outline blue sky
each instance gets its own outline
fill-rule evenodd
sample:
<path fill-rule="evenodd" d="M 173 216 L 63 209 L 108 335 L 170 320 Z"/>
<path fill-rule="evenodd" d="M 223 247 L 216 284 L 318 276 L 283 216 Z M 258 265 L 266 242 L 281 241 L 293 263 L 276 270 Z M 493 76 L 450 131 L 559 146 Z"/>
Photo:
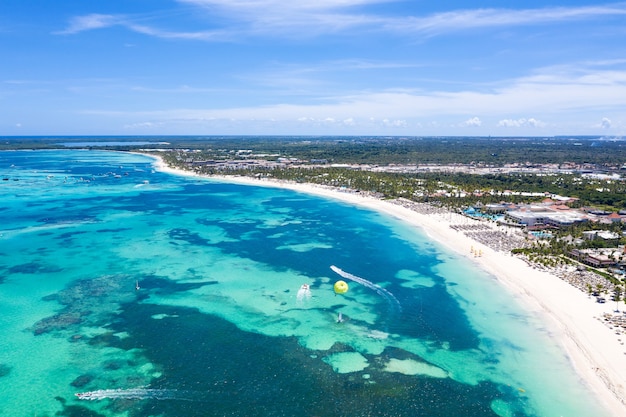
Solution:
<path fill-rule="evenodd" d="M 618 138 L 626 134 L 626 2 L 600 3 L 592 1 L 500 1 L 284 0 L 0 0 L 0 135 L 369 135 L 484 135 L 501 136 L 600 135 Z"/>

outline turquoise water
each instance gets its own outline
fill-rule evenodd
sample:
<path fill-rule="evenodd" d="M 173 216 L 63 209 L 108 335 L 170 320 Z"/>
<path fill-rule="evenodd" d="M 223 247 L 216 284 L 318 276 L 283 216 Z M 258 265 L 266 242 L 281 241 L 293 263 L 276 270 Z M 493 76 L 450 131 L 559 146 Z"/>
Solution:
<path fill-rule="evenodd" d="M 0 151 L 0 335 L 0 415 L 15 416 L 406 416 L 607 416 L 575 374 L 551 333 L 538 317 L 528 314 L 489 276 L 461 258 L 430 242 L 424 234 L 384 215 L 334 201 L 279 189 L 245 186 L 154 172 L 152 159 L 141 155 L 98 151 Z M 341 278 L 350 285 L 347 294 L 335 295 L 332 285 Z"/>

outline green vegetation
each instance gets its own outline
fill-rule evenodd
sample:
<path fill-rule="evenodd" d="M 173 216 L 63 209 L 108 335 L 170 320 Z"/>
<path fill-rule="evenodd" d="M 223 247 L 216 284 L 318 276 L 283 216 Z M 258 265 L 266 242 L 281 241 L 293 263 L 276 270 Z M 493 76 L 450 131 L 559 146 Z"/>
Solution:
<path fill-rule="evenodd" d="M 272 167 L 254 166 L 243 168 L 232 167 L 227 169 L 210 165 L 189 165 L 189 155 L 172 152 L 162 154 L 168 164 L 184 169 L 192 167 L 196 172 L 209 175 L 219 174 L 226 175 L 263 176 L 284 180 L 313 183 L 348 188 L 380 194 L 387 198 L 407 198 L 417 201 L 438 201 L 450 207 L 465 207 L 479 203 L 486 204 L 505 201 L 515 203 L 542 201 L 546 195 L 562 195 L 578 199 L 570 206 L 575 208 L 589 206 L 608 211 L 618 211 L 626 208 L 626 181 L 610 181 L 568 173 L 542 174 L 513 173 L 505 174 L 471 174 L 456 172 L 436 172 L 402 173 L 366 170 L 345 167 L 317 166 Z M 203 154 L 193 155 L 194 161 L 204 161 Z"/>
<path fill-rule="evenodd" d="M 477 137 L 372 137 L 240 136 L 219 136 L 81 137 L 0 137 L 0 149 L 35 148 L 62 148 L 64 143 L 91 141 L 129 143 L 104 146 L 99 148 L 119 150 L 128 150 L 165 148 L 174 149 L 192 149 L 200 151 L 206 159 L 222 159 L 231 157 L 236 150 L 249 150 L 253 154 L 265 154 L 269 160 L 283 157 L 304 160 L 325 160 L 329 163 L 350 163 L 383 165 L 398 164 L 472 164 L 478 166 L 503 166 L 507 164 L 522 164 L 529 167 L 541 164 L 588 164 L 603 168 L 618 168 L 626 162 L 626 141 L 606 139 L 595 137 L 505 138 Z M 130 145 L 138 141 L 152 142 L 147 145 Z"/>

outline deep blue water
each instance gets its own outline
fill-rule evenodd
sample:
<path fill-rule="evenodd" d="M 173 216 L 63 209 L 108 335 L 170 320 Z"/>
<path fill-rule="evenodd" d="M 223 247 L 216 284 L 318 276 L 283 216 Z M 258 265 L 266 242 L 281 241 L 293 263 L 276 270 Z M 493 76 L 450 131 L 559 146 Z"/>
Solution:
<path fill-rule="evenodd" d="M 245 186 L 155 172 L 152 159 L 143 155 L 98 151 L 0 151 L 0 334 L 0 415 L 23 416 L 384 416 L 606 416 L 580 380 L 540 319 L 524 311 L 494 280 L 467 261 L 443 250 L 419 231 L 381 214 L 335 201 L 275 188 Z M 336 296 L 332 285 L 342 277 L 329 268 L 332 264 L 370 284 L 349 281 L 348 293 Z M 98 400 L 80 400 L 74 393 L 87 393 Z M 302 293 L 301 284 L 310 285 L 310 294 Z M 340 311 L 345 321 L 336 322 Z"/>

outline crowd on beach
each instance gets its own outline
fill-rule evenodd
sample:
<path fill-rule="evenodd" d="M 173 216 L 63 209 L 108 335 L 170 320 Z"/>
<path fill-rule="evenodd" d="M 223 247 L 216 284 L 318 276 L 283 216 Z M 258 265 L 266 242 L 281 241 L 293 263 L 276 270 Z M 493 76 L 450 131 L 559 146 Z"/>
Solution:
<path fill-rule="evenodd" d="M 530 244 L 524 232 L 520 229 L 503 226 L 492 221 L 486 220 L 480 220 L 458 213 L 453 212 L 446 208 L 434 206 L 430 204 L 398 199 L 394 202 L 421 214 L 441 216 L 439 217 L 449 223 L 449 227 L 465 235 L 473 240 L 486 246 L 497 252 L 509 254 L 512 249 L 528 247 Z"/>
<path fill-rule="evenodd" d="M 612 313 L 604 313 L 600 319 L 602 322 L 615 332 L 616 335 L 622 335 L 626 336 L 626 314 L 619 314 L 616 312 Z M 619 340 L 623 346 L 625 344 L 620 338 Z"/>

